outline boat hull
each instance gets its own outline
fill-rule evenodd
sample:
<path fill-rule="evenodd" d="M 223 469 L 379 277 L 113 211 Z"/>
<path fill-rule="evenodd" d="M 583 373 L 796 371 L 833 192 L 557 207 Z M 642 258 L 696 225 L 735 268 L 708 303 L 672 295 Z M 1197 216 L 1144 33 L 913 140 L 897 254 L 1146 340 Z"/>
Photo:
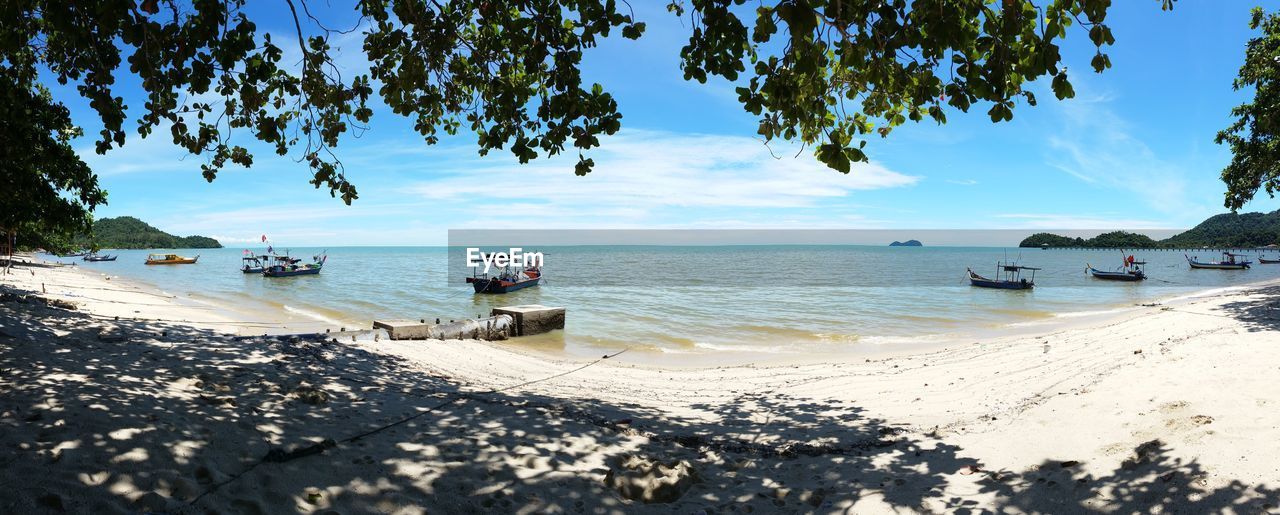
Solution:
<path fill-rule="evenodd" d="M 1015 290 L 1028 290 L 1034 288 L 1034 282 L 1025 280 L 1013 281 L 1006 281 L 989 279 L 978 275 L 970 270 L 969 277 L 971 286 L 985 288 Z"/>
<path fill-rule="evenodd" d="M 170 255 L 166 256 L 174 259 L 151 259 L 149 255 L 144 264 L 151 265 L 188 264 L 193 264 L 197 262 L 200 256 L 198 255 L 193 258 L 187 258 L 174 255 Z"/>
<path fill-rule="evenodd" d="M 243 267 L 242 272 L 246 274 L 250 274 L 263 273 L 266 269 L 263 267 Z"/>
<path fill-rule="evenodd" d="M 317 267 L 315 268 L 301 268 L 294 270 L 267 269 L 262 272 L 263 275 L 267 277 L 289 277 L 305 275 L 318 275 L 322 268 Z"/>
<path fill-rule="evenodd" d="M 1207 269 L 1230 270 L 1242 270 L 1250 268 L 1249 263 L 1210 263 L 1191 261 L 1189 266 L 1194 269 Z"/>
<path fill-rule="evenodd" d="M 1258 261 L 1262 264 L 1280 264 L 1280 259 L 1273 260 L 1271 259 L 1259 258 Z"/>
<path fill-rule="evenodd" d="M 502 281 L 497 279 L 469 278 L 466 281 L 472 285 L 475 293 L 503 294 L 538 285 L 541 277 L 515 282 Z"/>
<path fill-rule="evenodd" d="M 1104 280 L 1131 282 L 1141 281 L 1146 279 L 1145 274 L 1122 272 L 1118 272 L 1104 271 L 1090 268 L 1090 270 L 1093 277 Z"/>

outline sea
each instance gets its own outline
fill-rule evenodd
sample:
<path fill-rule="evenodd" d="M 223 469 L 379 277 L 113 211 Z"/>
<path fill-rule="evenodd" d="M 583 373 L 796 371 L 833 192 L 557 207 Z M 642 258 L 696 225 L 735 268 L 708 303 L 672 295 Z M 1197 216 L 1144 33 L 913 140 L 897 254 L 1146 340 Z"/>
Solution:
<path fill-rule="evenodd" d="M 51 258 L 151 286 L 192 302 L 211 304 L 236 313 L 240 319 L 263 324 L 264 332 L 303 332 L 371 327 L 374 319 L 402 318 L 446 321 L 487 315 L 493 307 L 533 303 L 567 308 L 566 330 L 511 342 L 529 348 L 587 356 L 628 348 L 663 356 L 733 352 L 781 354 L 835 353 L 890 349 L 924 341 L 942 341 L 998 335 L 1066 320 L 1103 317 L 1143 304 L 1280 277 L 1280 265 L 1254 264 L 1250 270 L 1190 270 L 1182 251 L 1154 250 L 1139 251 L 973 247 L 890 247 L 847 245 L 603 246 L 542 247 L 544 281 L 540 286 L 500 295 L 472 293 L 448 247 L 361 247 L 287 248 L 288 253 L 306 260 L 322 252 L 328 256 L 321 275 L 273 278 L 240 272 L 243 248 L 174 250 L 181 255 L 200 255 L 197 265 L 145 266 L 146 250 L 104 251 L 120 257 L 114 262 L 84 262 L 76 258 Z M 1034 291 L 1009 291 L 970 287 L 966 277 L 967 267 L 990 278 L 1003 260 L 1037 268 Z M 1120 266 L 1128 253 L 1145 262 L 1149 280 L 1138 283 L 1103 282 L 1086 274 L 1086 263 L 1105 270 Z M 1201 260 L 1216 259 L 1214 251 L 1202 250 Z"/>

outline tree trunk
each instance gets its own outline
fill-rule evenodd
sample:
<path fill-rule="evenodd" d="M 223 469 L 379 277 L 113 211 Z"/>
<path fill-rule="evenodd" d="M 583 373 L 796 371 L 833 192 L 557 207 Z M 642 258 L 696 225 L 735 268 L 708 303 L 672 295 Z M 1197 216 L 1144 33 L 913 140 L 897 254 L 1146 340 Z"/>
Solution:
<path fill-rule="evenodd" d="M 7 257 L 4 272 L 5 274 L 9 274 L 12 265 L 14 252 L 16 244 L 16 230 L 9 230 L 4 232 L 6 240 L 5 242 L 7 251 Z"/>

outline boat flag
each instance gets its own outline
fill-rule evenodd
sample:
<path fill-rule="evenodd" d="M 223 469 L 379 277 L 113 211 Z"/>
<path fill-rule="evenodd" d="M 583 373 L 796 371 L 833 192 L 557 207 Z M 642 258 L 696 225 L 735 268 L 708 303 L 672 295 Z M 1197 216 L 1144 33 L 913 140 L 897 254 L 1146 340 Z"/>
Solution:
<path fill-rule="evenodd" d="M 268 241 L 267 240 L 267 237 L 264 233 L 261 237 L 261 241 L 264 242 Z"/>

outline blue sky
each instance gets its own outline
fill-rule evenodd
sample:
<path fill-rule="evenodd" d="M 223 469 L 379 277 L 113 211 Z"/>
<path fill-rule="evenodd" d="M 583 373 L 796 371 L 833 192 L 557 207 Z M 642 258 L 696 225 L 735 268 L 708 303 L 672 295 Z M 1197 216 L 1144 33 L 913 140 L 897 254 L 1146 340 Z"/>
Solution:
<path fill-rule="evenodd" d="M 1230 86 L 1243 57 L 1250 2 L 1178 2 L 1173 12 L 1161 12 L 1157 0 L 1116 2 L 1108 18 L 1117 42 L 1109 51 L 1114 68 L 1098 75 L 1088 65 L 1093 50 L 1084 32 L 1073 31 L 1066 41 L 1066 60 L 1078 97 L 1065 102 L 1054 101 L 1045 84 L 1035 85 L 1039 107 L 1018 106 L 1013 122 L 991 124 L 980 106 L 968 113 L 950 112 L 947 126 L 924 123 L 898 128 L 889 139 L 872 139 L 867 146 L 872 160 L 841 176 L 785 142 L 772 144 L 775 159 L 755 136 L 756 119 L 739 107 L 731 83 L 683 81 L 677 55 L 689 31 L 658 2 L 632 2 L 649 29 L 639 42 L 614 37 L 587 53 L 584 76 L 613 92 L 623 114 L 623 130 L 590 154 L 599 165 L 588 177 L 574 176 L 572 159 L 544 159 L 520 166 L 505 151 L 477 156 L 472 135 L 462 135 L 428 147 L 412 130 L 408 120 L 377 108 L 371 132 L 344 140 L 337 150 L 361 196 L 351 207 L 308 185 L 308 167 L 259 148 L 252 169 L 228 168 L 210 185 L 199 174 L 200 156 L 186 156 L 164 137 L 131 138 L 124 147 L 99 157 L 87 139 L 77 146 L 83 158 L 98 172 L 110 198 L 97 217 L 132 215 L 173 233 L 212 235 L 232 247 L 266 234 L 281 245 L 427 245 L 444 243 L 448 229 L 467 228 L 911 228 L 1125 229 L 1186 228 L 1223 209 L 1219 172 L 1231 157 L 1212 137 L 1228 123 L 1229 108 L 1249 98 Z M 91 110 L 70 88 L 54 88 L 91 135 L 98 131 Z M 287 51 L 293 28 L 270 23 L 285 18 L 269 11 L 252 14 Z M 340 61 L 355 72 L 361 62 L 358 39 L 336 42 L 348 50 Z M 1274 211 L 1280 202 L 1263 197 L 1244 209 Z M 141 96 L 122 87 L 127 105 L 141 107 Z M 259 8 L 282 9 L 284 4 L 259 4 Z M 1261 4 L 1272 11 L 1280 2 Z"/>

